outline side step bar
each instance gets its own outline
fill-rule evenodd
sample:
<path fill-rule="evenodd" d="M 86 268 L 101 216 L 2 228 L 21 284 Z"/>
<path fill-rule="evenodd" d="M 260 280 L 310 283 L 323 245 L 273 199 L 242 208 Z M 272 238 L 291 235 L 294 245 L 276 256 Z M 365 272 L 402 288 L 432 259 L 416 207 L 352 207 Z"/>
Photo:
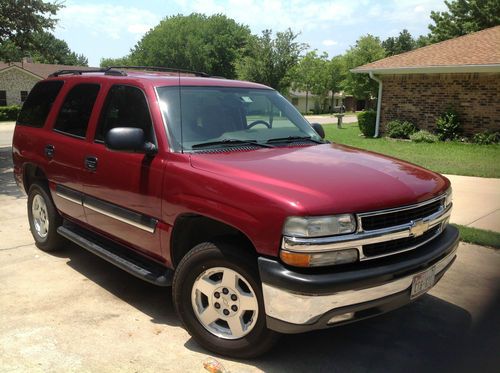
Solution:
<path fill-rule="evenodd" d="M 138 254 L 134 253 L 129 249 L 119 246 L 115 243 L 109 242 L 103 238 L 89 232 L 72 224 L 66 224 L 57 228 L 57 232 L 62 236 L 94 254 L 111 263 L 125 271 L 141 279 L 158 286 L 171 286 L 173 271 L 165 267 Z"/>

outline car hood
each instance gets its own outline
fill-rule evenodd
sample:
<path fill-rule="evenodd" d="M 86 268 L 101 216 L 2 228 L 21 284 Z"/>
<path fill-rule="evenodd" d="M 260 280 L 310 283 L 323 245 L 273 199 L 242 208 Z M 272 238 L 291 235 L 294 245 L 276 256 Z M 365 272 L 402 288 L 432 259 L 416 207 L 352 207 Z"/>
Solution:
<path fill-rule="evenodd" d="M 412 204 L 424 201 L 444 192 L 449 186 L 449 182 L 445 177 L 415 165 L 379 154 L 336 144 L 296 147 L 281 147 L 248 151 L 235 151 L 215 153 L 191 153 L 191 164 L 194 168 L 216 174 L 220 177 L 224 177 L 249 193 L 257 193 L 279 201 L 285 206 L 297 213 L 313 215 L 370 211 Z"/>

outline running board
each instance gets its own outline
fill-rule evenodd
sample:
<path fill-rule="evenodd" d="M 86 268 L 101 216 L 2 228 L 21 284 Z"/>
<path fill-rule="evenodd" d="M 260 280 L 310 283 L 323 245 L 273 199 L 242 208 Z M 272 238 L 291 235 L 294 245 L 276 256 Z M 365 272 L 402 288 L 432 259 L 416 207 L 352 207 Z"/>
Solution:
<path fill-rule="evenodd" d="M 72 224 L 65 224 L 57 228 L 57 232 L 62 236 L 103 259 L 113 264 L 123 270 L 143 280 L 158 286 L 171 286 L 173 271 L 162 265 L 133 252 L 129 249 L 118 245 Z"/>

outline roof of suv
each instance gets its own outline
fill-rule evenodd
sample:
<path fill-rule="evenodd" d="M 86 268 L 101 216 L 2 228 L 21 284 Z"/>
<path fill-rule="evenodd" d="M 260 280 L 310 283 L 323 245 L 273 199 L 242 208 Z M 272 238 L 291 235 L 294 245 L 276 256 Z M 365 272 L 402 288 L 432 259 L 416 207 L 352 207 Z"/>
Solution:
<path fill-rule="evenodd" d="M 80 74 L 64 74 L 49 77 L 48 79 L 80 80 L 84 81 L 88 79 L 109 81 L 140 81 L 141 83 L 155 86 L 207 86 L 230 87 L 248 88 L 271 89 L 270 87 L 257 83 L 214 77 L 207 77 L 193 76 L 194 74 L 163 72 L 149 72 L 133 70 L 126 70 L 124 75 L 106 74 L 103 72 L 91 72 Z"/>

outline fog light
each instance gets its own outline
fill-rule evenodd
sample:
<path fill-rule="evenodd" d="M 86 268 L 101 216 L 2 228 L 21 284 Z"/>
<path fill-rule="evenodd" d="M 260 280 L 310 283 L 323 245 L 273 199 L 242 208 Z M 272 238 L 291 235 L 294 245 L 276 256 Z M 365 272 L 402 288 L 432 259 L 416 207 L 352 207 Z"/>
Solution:
<path fill-rule="evenodd" d="M 350 312 L 346 313 L 334 316 L 329 320 L 327 324 L 332 324 L 340 322 L 349 320 L 354 318 L 354 312 Z"/>
<path fill-rule="evenodd" d="M 315 267 L 322 266 L 343 264 L 356 262 L 358 259 L 358 249 L 346 249 L 344 250 L 333 251 L 317 253 L 299 253 L 283 250 L 280 252 L 280 256 L 284 263 L 294 266 L 301 267 Z"/>

